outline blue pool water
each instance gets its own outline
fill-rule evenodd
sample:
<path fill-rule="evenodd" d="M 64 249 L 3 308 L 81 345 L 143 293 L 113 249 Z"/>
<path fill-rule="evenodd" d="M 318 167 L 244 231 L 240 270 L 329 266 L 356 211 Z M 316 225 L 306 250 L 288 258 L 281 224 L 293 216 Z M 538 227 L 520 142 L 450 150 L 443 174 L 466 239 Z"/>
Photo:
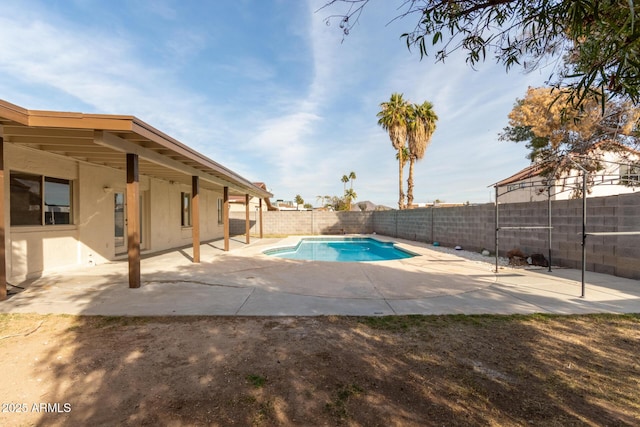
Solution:
<path fill-rule="evenodd" d="M 415 256 L 415 254 L 396 248 L 393 243 L 382 242 L 371 238 L 304 238 L 294 247 L 288 247 L 272 249 L 265 251 L 265 254 L 282 258 L 302 260 L 344 262 L 376 261 L 391 260 L 409 258 Z"/>

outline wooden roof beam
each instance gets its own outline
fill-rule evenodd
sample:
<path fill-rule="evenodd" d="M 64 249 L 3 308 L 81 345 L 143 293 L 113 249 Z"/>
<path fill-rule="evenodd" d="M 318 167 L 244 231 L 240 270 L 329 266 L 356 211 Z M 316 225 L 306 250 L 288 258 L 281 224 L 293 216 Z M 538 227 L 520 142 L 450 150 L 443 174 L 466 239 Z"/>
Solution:
<path fill-rule="evenodd" d="M 200 176 L 202 180 L 210 181 L 223 186 L 236 186 L 228 181 L 214 177 L 214 176 L 198 170 L 179 161 L 160 154 L 152 150 L 140 146 L 120 138 L 115 135 L 108 132 L 95 131 L 95 143 L 124 153 L 129 153 L 138 154 L 141 158 L 191 176 Z"/>

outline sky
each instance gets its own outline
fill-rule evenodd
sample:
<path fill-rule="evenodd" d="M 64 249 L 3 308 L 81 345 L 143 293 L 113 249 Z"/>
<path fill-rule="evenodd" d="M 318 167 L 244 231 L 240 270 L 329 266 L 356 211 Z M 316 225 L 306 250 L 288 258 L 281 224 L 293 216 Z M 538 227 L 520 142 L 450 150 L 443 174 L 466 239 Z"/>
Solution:
<path fill-rule="evenodd" d="M 418 52 L 409 51 L 400 35 L 416 24 L 411 18 L 393 20 L 402 1 L 372 0 L 346 38 L 335 20 L 328 26 L 325 18 L 342 12 L 343 6 L 321 9 L 327 0 L 179 0 L 4 0 L 0 17 L 0 99 L 34 110 L 133 115 L 254 182 L 265 182 L 276 199 L 293 200 L 298 193 L 308 203 L 319 206 L 318 196 L 341 196 L 344 190 L 341 177 L 355 171 L 357 200 L 398 207 L 398 164 L 388 134 L 376 123 L 380 105 L 396 91 L 415 104 L 430 100 L 440 120 L 424 158 L 415 165 L 414 202 L 423 203 L 434 201 L 484 203 L 491 201 L 491 185 L 529 165 L 524 145 L 497 140 L 516 99 L 524 97 L 528 86 L 542 86 L 550 73 L 544 70 L 525 74 L 516 69 L 509 71 L 489 60 L 474 70 L 465 63 L 463 56 L 454 54 L 443 63 L 436 63 L 432 56 L 421 60 Z"/>

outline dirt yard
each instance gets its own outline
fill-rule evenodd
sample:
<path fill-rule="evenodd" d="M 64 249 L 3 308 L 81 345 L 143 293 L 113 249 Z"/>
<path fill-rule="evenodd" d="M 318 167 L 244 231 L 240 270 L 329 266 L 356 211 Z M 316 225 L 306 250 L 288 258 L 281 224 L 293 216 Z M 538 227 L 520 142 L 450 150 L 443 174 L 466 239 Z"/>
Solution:
<path fill-rule="evenodd" d="M 1 400 L 0 426 L 109 425 L 242 425 L 454 426 L 523 425 L 554 426 L 583 425 L 640 426 L 640 315 L 618 316 L 423 316 L 368 318 L 326 317 L 283 318 L 179 317 L 147 318 L 2 315 L 0 319 Z"/>

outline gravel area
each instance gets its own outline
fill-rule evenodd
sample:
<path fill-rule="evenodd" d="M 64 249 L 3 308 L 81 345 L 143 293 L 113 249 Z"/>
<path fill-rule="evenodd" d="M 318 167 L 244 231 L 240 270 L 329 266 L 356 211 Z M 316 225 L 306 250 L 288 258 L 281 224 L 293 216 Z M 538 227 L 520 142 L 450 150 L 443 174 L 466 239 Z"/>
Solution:
<path fill-rule="evenodd" d="M 495 266 L 495 256 L 496 255 L 492 254 L 488 256 L 483 255 L 479 252 L 468 251 L 463 249 L 464 250 L 457 250 L 453 248 L 440 246 L 431 246 L 430 249 L 437 251 L 455 255 L 475 262 L 482 263 L 486 263 Z M 509 267 L 509 258 L 499 257 L 498 260 L 498 265 L 504 267 Z"/>
<path fill-rule="evenodd" d="M 455 255 L 478 263 L 486 263 L 493 267 L 492 270 L 495 270 L 495 255 L 484 256 L 480 252 L 476 252 L 464 250 L 457 250 L 451 247 L 431 246 L 431 249 L 442 252 Z M 509 259 L 505 257 L 498 257 L 498 263 L 499 267 L 504 268 L 533 270 L 546 269 L 547 267 L 536 266 L 534 265 L 514 266 L 509 264 Z M 552 264 L 552 269 L 562 268 Z"/>

